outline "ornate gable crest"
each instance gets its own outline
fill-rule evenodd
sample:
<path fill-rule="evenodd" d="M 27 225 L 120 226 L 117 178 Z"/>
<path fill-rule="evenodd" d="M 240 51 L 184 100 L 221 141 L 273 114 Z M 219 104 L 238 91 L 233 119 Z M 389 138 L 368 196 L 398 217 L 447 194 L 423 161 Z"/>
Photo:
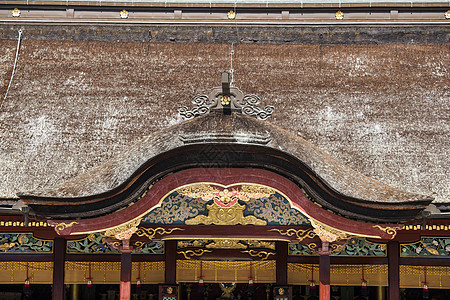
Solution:
<path fill-rule="evenodd" d="M 255 95 L 244 95 L 242 91 L 235 87 L 230 86 L 230 74 L 227 72 L 222 72 L 222 86 L 212 89 L 209 95 L 196 95 L 192 100 L 192 102 L 195 106 L 190 110 L 185 106 L 179 107 L 179 113 L 187 119 L 189 119 L 215 111 L 223 111 L 224 114 L 231 114 L 232 111 L 240 112 L 246 115 L 254 117 L 261 120 L 265 120 L 271 116 L 274 110 L 274 106 L 265 106 L 264 109 L 258 107 L 261 99 Z"/>

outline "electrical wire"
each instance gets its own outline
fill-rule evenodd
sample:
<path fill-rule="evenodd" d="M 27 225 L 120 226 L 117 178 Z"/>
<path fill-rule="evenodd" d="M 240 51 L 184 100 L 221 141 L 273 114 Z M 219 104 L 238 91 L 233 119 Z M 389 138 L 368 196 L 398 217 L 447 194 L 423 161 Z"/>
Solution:
<path fill-rule="evenodd" d="M 0 105 L 0 110 L 2 109 L 4 102 L 6 99 L 13 80 L 14 75 L 17 63 L 19 53 L 20 43 L 23 32 L 21 28 L 18 32 L 19 33 L 17 46 L 15 58 L 12 72 L 10 80 L 4 97 Z"/>

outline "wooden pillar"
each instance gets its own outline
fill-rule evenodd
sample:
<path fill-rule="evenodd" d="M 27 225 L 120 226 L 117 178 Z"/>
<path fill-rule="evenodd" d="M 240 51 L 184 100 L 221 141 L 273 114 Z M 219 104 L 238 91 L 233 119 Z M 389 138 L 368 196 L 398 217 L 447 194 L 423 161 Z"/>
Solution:
<path fill-rule="evenodd" d="M 389 241 L 388 244 L 388 300 L 396 300 L 400 299 L 399 276 L 399 254 L 400 256 L 399 247 L 399 243 L 396 241 Z"/>
<path fill-rule="evenodd" d="M 319 256 L 320 254 L 319 263 L 319 279 L 320 283 L 319 294 L 320 300 L 330 300 L 331 291 L 330 290 L 330 251 L 328 242 L 322 242 L 322 248 L 319 249 Z"/>
<path fill-rule="evenodd" d="M 173 240 L 167 240 L 169 241 L 165 241 L 165 284 L 172 285 L 176 284 L 176 261 L 177 241 Z"/>
<path fill-rule="evenodd" d="M 52 300 L 64 300 L 64 288 L 65 290 L 64 281 L 64 277 L 65 255 L 65 239 L 62 237 L 57 237 L 54 241 L 54 254 L 53 277 L 53 281 Z"/>
<path fill-rule="evenodd" d="M 287 285 L 287 265 L 288 247 L 288 243 L 286 242 L 279 241 L 277 242 L 276 243 L 277 254 L 276 265 L 276 284 L 279 285 Z"/>
<path fill-rule="evenodd" d="M 121 266 L 120 281 L 121 279 L 120 286 L 120 300 L 131 300 L 131 285 L 132 263 L 132 255 L 131 257 L 132 248 L 129 244 L 129 240 L 122 240 L 121 255 Z"/>

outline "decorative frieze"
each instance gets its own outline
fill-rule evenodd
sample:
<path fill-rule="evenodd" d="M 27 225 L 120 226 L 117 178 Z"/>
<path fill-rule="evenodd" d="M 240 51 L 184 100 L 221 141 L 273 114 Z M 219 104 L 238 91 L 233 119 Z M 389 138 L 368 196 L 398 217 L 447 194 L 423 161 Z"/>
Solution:
<path fill-rule="evenodd" d="M 53 253 L 53 240 L 48 240 L 35 238 L 32 233 L 0 233 L 0 251 L 4 253 Z"/>

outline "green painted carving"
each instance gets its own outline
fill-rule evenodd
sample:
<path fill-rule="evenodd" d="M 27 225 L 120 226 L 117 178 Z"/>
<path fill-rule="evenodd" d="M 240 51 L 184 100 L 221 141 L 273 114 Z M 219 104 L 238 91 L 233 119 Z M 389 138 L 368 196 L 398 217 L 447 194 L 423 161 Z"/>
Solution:
<path fill-rule="evenodd" d="M 105 254 L 119 254 L 121 253 L 118 248 L 120 245 L 119 241 L 114 242 L 113 244 L 118 244 L 113 246 L 105 241 L 107 239 L 99 234 L 91 234 L 85 238 L 80 240 L 70 241 L 67 244 L 67 253 L 77 253 L 82 254 L 82 253 Z M 133 253 L 140 254 L 164 254 L 164 242 L 151 242 L 147 243 L 139 241 L 135 241 L 133 245 Z"/>
<path fill-rule="evenodd" d="M 35 238 L 32 233 L 2 233 L 0 236 L 0 251 L 6 253 L 53 253 L 53 240 L 46 240 Z"/>
<path fill-rule="evenodd" d="M 387 254 L 387 249 L 386 244 L 382 244 L 374 243 L 368 241 L 364 238 L 350 238 L 347 242 L 343 247 L 338 247 L 336 252 L 335 252 L 330 255 L 339 256 L 372 256 L 385 257 Z"/>
<path fill-rule="evenodd" d="M 196 216 L 199 214 L 207 214 L 206 207 L 206 202 L 201 200 L 187 197 L 179 194 L 175 191 L 162 200 L 160 207 L 153 210 L 143 218 L 140 224 L 145 225 L 156 224 L 161 225 L 166 224 L 183 225 L 186 220 Z"/>
<path fill-rule="evenodd" d="M 401 257 L 429 257 L 450 258 L 450 238 L 432 237 L 423 237 L 420 241 L 410 244 L 400 244 L 401 254 L 400 252 Z"/>
<path fill-rule="evenodd" d="M 70 241 L 67 242 L 67 253 L 87 253 L 108 254 L 120 254 L 119 250 L 106 243 L 106 238 L 101 236 L 100 234 L 91 234 L 85 238 L 80 240 Z"/>
<path fill-rule="evenodd" d="M 256 199 L 252 199 L 247 202 L 247 207 L 244 213 L 246 215 L 251 214 L 260 219 L 266 220 L 270 226 L 291 226 L 310 225 L 309 220 L 302 214 L 297 210 L 291 207 L 290 203 L 288 200 L 278 193 L 276 193 L 266 198 Z"/>
<path fill-rule="evenodd" d="M 159 242 L 153 241 L 148 243 L 140 242 L 142 241 L 138 241 L 134 243 L 133 248 L 134 248 L 132 253 L 135 254 L 164 254 L 164 242 Z"/>
<path fill-rule="evenodd" d="M 307 245 L 303 245 L 299 243 L 290 243 L 289 246 L 288 253 L 289 255 L 293 255 L 304 256 L 317 254 L 317 252 L 316 251 L 312 251 L 309 247 L 313 248 L 313 250 L 316 246 L 316 244 Z"/>

